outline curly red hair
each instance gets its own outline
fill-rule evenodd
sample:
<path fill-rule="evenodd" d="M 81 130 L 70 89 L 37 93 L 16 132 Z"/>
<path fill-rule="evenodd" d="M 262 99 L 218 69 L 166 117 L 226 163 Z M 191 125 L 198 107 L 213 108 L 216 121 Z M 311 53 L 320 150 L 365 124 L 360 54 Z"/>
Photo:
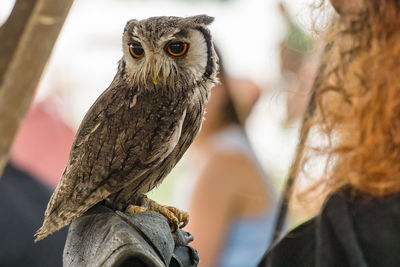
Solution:
<path fill-rule="evenodd" d="M 323 69 L 320 75 L 320 80 L 315 92 L 315 101 L 316 107 L 312 117 L 307 121 L 303 129 L 311 133 L 306 143 L 307 152 L 301 165 L 303 175 L 313 161 L 322 155 L 327 159 L 325 163 L 325 176 L 315 184 L 313 189 L 322 188 L 328 193 L 332 192 L 345 185 L 370 195 L 379 196 L 400 192 L 400 1 L 394 0 L 366 0 L 363 11 L 355 15 L 342 16 L 333 21 L 326 37 L 330 49 L 322 58 Z M 316 139 L 319 144 L 315 144 Z"/>

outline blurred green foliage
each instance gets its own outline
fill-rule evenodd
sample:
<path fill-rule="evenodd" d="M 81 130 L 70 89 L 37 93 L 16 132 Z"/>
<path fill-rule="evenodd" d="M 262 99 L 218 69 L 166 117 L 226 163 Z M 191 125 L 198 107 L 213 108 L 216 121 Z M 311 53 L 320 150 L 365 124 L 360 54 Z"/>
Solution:
<path fill-rule="evenodd" d="M 311 37 L 307 34 L 298 26 L 292 22 L 289 22 L 288 28 L 288 32 L 286 37 L 284 43 L 286 47 L 299 53 L 303 54 L 311 52 L 311 51 L 313 47 L 313 42 Z"/>

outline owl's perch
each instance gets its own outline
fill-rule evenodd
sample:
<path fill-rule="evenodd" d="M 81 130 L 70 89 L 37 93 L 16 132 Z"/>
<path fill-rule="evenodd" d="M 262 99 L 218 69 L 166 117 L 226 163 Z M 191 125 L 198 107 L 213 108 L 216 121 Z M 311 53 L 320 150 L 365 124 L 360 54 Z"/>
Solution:
<path fill-rule="evenodd" d="M 0 146 L 0 173 L 1 175 L 8 158 L 8 153 L 16 133 L 26 113 L 34 95 L 34 93 L 45 65 L 51 53 L 52 49 L 67 15 L 74 0 L 17 0 L 13 10 L 9 18 L 0 29 Z"/>
<path fill-rule="evenodd" d="M 68 234 L 63 257 L 63 267 L 74 266 L 74 267 L 87 266 L 177 266 L 186 267 L 197 266 L 199 260 L 196 251 L 187 244 L 194 239 L 190 234 L 180 229 L 172 233 L 169 225 L 166 219 L 160 213 L 150 211 L 138 213 L 131 215 L 117 212 L 98 204 L 82 216 L 72 222 Z"/>

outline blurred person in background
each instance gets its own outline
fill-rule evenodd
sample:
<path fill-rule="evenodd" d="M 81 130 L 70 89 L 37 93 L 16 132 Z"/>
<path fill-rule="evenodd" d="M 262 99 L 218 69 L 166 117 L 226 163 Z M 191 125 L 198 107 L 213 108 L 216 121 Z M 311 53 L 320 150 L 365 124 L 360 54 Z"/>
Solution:
<path fill-rule="evenodd" d="M 297 185 L 305 178 L 313 178 L 308 175 L 315 159 L 324 160 L 325 168 L 320 178 L 301 196 L 311 204 L 322 198 L 325 202 L 316 216 L 293 230 L 271 248 L 258 266 L 400 266 L 400 95 L 400 0 L 355 0 L 351 1 L 331 0 L 332 5 L 340 15 L 335 16 L 324 36 L 328 45 L 323 56 L 320 71 L 316 81 L 314 110 L 302 129 L 303 134 L 309 130 L 312 134 L 304 143 L 307 152 L 297 156 L 303 159 L 302 168 L 295 181 Z"/>
<path fill-rule="evenodd" d="M 27 114 L 14 141 L 10 154 L 10 161 L 7 165 L 0 181 L 0 266 L 14 266 L 51 267 L 62 265 L 62 255 L 67 232 L 67 228 L 61 230 L 40 242 L 34 243 L 33 235 L 40 226 L 43 220 L 43 214 L 54 187 L 58 181 L 67 161 L 69 152 L 74 136 L 74 131 L 64 123 L 57 110 L 58 105 L 57 97 L 51 96 L 45 100 L 34 105 Z"/>
<path fill-rule="evenodd" d="M 255 266 L 267 247 L 270 240 L 275 211 L 275 196 L 274 189 L 258 162 L 250 144 L 244 128 L 244 123 L 260 94 L 260 88 L 250 81 L 227 76 L 221 63 L 220 84 L 212 89 L 212 95 L 206 107 L 205 121 L 199 134 L 196 138 L 192 148 L 191 161 L 196 163 L 194 167 L 196 182 L 189 206 L 190 221 L 188 228 L 195 238 L 193 245 L 199 252 L 200 260 L 200 266 Z"/>

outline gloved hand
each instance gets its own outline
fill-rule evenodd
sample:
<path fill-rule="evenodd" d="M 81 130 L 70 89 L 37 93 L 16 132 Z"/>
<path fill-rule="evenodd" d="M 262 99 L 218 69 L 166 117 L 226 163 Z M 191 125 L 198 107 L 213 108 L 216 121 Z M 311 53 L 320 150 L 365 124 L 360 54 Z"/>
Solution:
<path fill-rule="evenodd" d="M 97 204 L 82 216 L 75 220 L 70 225 L 66 243 L 64 248 L 63 263 L 64 267 L 71 266 L 75 267 L 98 266 L 111 266 L 115 267 L 124 266 L 162 266 L 185 267 L 197 266 L 199 260 L 198 255 L 196 250 L 187 244 L 193 240 L 191 234 L 180 229 L 172 233 L 167 220 L 161 214 L 150 211 L 129 215 L 121 212 L 116 212 L 100 204 Z"/>

